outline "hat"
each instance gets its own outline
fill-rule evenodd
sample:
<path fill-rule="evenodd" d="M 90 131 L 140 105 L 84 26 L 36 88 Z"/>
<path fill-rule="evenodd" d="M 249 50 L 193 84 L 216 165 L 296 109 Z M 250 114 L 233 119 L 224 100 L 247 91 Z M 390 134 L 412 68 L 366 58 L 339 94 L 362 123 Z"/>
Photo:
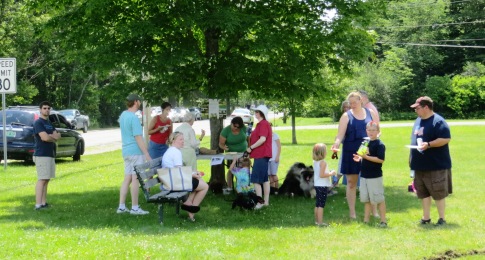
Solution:
<path fill-rule="evenodd" d="M 415 103 L 410 106 L 412 108 L 416 108 L 418 106 L 428 106 L 433 104 L 433 100 L 429 97 L 428 96 L 425 96 L 418 98 Z"/>
<path fill-rule="evenodd" d="M 142 102 L 144 100 L 141 98 L 136 94 L 131 94 L 129 95 L 128 95 L 126 99 L 128 100 L 126 101 L 134 101 L 138 100 Z"/>
<path fill-rule="evenodd" d="M 259 111 L 263 113 L 265 119 L 268 120 L 268 115 L 269 109 L 264 105 L 259 105 L 255 110 L 255 111 Z"/>

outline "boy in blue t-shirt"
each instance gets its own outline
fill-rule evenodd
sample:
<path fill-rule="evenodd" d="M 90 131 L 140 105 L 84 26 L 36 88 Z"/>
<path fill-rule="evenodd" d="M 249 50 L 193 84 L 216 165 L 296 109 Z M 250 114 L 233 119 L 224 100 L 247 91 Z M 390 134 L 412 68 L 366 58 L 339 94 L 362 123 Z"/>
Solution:
<path fill-rule="evenodd" d="M 360 201 L 365 203 L 364 222 L 368 224 L 371 212 L 372 205 L 377 205 L 379 210 L 380 221 L 380 227 L 387 227 L 386 214 L 386 208 L 384 195 L 384 191 L 382 165 L 385 159 L 385 146 L 379 138 L 380 132 L 379 123 L 372 121 L 366 124 L 366 129 L 367 135 L 370 140 L 367 151 L 364 155 L 353 154 L 355 162 L 362 161 L 360 181 Z"/>

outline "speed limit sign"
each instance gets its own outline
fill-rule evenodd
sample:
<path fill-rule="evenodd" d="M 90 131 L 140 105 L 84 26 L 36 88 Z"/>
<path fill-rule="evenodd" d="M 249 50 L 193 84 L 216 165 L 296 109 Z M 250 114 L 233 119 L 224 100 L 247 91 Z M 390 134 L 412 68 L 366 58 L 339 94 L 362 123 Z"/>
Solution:
<path fill-rule="evenodd" d="M 17 93 L 16 70 L 16 59 L 14 58 L 0 58 L 0 93 L 4 93 L 11 94 Z"/>

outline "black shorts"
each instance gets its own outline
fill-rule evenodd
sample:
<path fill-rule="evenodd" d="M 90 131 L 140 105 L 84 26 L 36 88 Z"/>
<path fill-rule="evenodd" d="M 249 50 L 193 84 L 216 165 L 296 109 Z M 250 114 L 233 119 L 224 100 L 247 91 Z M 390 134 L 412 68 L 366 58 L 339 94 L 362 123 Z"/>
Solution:
<path fill-rule="evenodd" d="M 199 179 L 195 178 L 192 178 L 193 191 L 195 191 L 199 184 Z"/>

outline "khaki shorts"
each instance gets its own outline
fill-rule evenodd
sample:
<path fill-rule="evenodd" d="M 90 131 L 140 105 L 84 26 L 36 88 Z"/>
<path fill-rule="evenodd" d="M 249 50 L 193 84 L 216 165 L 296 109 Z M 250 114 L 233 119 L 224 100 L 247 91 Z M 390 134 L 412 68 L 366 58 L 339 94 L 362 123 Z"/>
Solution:
<path fill-rule="evenodd" d="M 415 176 L 414 183 L 418 198 L 423 199 L 431 196 L 435 200 L 440 200 L 447 197 L 452 189 L 451 178 L 451 169 L 444 169 L 446 170 L 428 171 L 415 171 Z"/>
<path fill-rule="evenodd" d="M 55 163 L 55 158 L 51 157 L 35 156 L 33 156 L 33 160 L 35 163 L 37 172 L 38 180 L 47 180 L 53 178 L 55 178 L 55 170 L 56 172 Z"/>
<path fill-rule="evenodd" d="M 360 184 L 359 188 L 360 196 L 360 201 L 364 203 L 366 203 L 370 202 L 370 203 L 375 205 L 384 202 L 385 199 L 384 194 L 383 178 L 381 177 L 377 177 L 379 178 L 360 178 Z"/>
<path fill-rule="evenodd" d="M 125 175 L 135 175 L 135 168 L 134 170 L 135 165 L 141 164 L 145 162 L 144 159 L 145 158 L 144 155 L 130 155 L 132 156 L 127 156 L 122 159 L 124 159 L 125 171 Z"/>

